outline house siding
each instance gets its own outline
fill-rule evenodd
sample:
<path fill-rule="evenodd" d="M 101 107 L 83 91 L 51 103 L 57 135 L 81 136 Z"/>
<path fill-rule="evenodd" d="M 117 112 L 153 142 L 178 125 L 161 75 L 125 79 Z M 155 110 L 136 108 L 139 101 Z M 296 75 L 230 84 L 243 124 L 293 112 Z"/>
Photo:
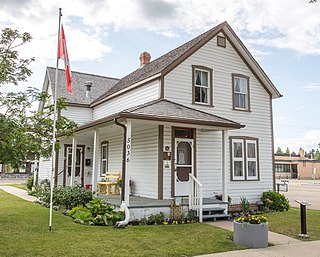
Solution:
<path fill-rule="evenodd" d="M 67 108 L 66 110 L 62 110 L 61 113 L 63 116 L 74 121 L 75 122 L 80 125 L 88 122 L 92 121 L 92 109 L 90 108 L 79 107 L 67 106 Z"/>
<path fill-rule="evenodd" d="M 154 100 L 159 98 L 160 88 L 159 90 L 160 85 L 158 80 L 149 83 L 133 90 L 111 99 L 103 103 L 98 105 L 93 108 L 93 120 L 99 119 L 116 113 L 135 106 Z"/>
<path fill-rule="evenodd" d="M 272 172 L 272 137 L 270 103 L 270 96 L 243 61 L 238 54 L 228 42 L 226 48 L 216 46 L 217 39 L 215 37 L 165 76 L 164 81 L 164 95 L 166 99 L 238 122 L 246 126 L 244 129 L 229 131 L 229 136 L 247 136 L 254 137 L 259 139 L 259 149 L 260 181 L 242 181 L 240 182 L 230 181 L 230 154 L 228 148 L 228 165 L 227 169 L 228 175 L 228 192 L 235 202 L 239 202 L 240 195 L 246 196 L 250 201 L 258 201 L 262 192 L 273 188 Z M 198 65 L 213 69 L 213 107 L 196 104 L 192 104 L 192 65 Z M 250 112 L 233 110 L 232 93 L 232 73 L 245 75 L 249 77 L 250 103 Z M 209 151 L 211 146 L 202 138 L 201 132 L 199 133 L 198 146 L 198 172 L 200 181 L 210 187 L 217 188 L 218 184 L 214 181 L 214 176 L 209 179 L 210 185 L 208 183 L 209 169 L 203 164 L 212 162 L 212 158 L 221 162 L 221 143 L 218 150 L 214 151 L 216 157 L 212 157 L 206 152 L 206 146 Z M 214 143 L 218 142 L 218 136 L 212 138 Z M 219 164 L 217 176 L 221 177 L 219 169 L 222 167 Z M 209 194 L 209 190 L 205 188 L 205 194 Z M 221 178 L 217 181 L 221 184 Z M 221 134 L 219 138 L 221 142 Z"/>
<path fill-rule="evenodd" d="M 158 196 L 158 187 L 157 189 L 158 181 L 158 125 L 138 124 L 133 124 L 132 130 L 131 159 L 135 161 L 131 163 L 130 168 L 130 179 L 132 179 L 134 183 L 134 188 L 132 193 L 137 196 L 140 196 L 154 198 L 156 199 Z"/>

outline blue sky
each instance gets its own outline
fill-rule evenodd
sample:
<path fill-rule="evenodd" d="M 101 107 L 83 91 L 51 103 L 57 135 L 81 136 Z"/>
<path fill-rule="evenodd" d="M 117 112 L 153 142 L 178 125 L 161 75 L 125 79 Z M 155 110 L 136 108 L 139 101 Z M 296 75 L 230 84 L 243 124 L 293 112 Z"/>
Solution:
<path fill-rule="evenodd" d="M 288 147 L 296 152 L 301 147 L 307 150 L 315 148 L 320 141 L 320 121 L 317 114 L 320 109 L 320 71 L 320 3 L 308 4 L 309 0 L 237 0 L 119 0 L 115 1 L 107 0 L 91 1 L 85 0 L 52 1 L 30 0 L 2 0 L 0 4 L 0 28 L 9 27 L 31 33 L 34 39 L 27 47 L 20 48 L 21 54 L 27 57 L 33 56 L 37 59 L 32 65 L 33 74 L 27 83 L 23 83 L 17 87 L 10 86 L 2 87 L 1 90 L 22 90 L 28 86 L 41 88 L 46 66 L 55 66 L 58 22 L 58 7 L 62 8 L 63 20 L 72 70 L 120 78 L 139 67 L 139 54 L 147 50 L 154 59 L 224 21 L 229 23 L 283 95 L 284 98 L 273 100 L 275 147 L 279 146 L 284 150 Z M 62 61 L 59 67 L 64 67 Z"/>

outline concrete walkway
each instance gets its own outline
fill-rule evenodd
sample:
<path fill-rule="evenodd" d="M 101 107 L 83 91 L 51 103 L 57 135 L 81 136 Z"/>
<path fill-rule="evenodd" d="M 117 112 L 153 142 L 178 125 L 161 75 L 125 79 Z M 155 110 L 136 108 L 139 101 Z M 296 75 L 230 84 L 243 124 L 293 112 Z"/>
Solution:
<path fill-rule="evenodd" d="M 255 249 L 251 249 L 236 251 L 214 254 L 201 255 L 201 257 L 217 257 L 221 256 L 226 257 L 271 257 L 298 257 L 305 256 L 316 257 L 320 257 L 320 241 L 316 241 L 306 242 L 283 235 L 269 231 L 268 235 L 269 239 L 268 241 L 275 245 L 265 248 Z M 206 222 L 206 224 L 233 231 L 233 223 L 230 221 L 218 221 L 216 222 Z"/>
<path fill-rule="evenodd" d="M 36 197 L 28 195 L 27 191 L 22 189 L 11 186 L 0 186 L 0 190 L 3 190 L 11 194 L 21 198 L 28 201 L 33 202 L 34 202 L 38 199 Z"/>

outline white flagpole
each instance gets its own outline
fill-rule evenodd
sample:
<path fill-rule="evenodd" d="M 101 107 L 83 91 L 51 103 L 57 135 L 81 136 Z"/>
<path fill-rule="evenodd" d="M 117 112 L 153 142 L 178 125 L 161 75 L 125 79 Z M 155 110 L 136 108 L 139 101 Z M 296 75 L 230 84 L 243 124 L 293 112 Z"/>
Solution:
<path fill-rule="evenodd" d="M 50 186 L 51 184 L 50 199 L 50 210 L 49 227 L 49 231 L 53 230 L 52 229 L 52 222 L 53 202 L 53 193 L 54 185 L 55 165 L 55 153 L 56 133 L 56 129 L 57 109 L 57 97 L 58 77 L 58 70 L 59 60 L 58 56 L 60 37 L 61 17 L 62 16 L 61 9 L 60 7 L 59 10 L 59 16 L 58 37 L 58 47 L 57 54 L 56 59 L 57 57 L 56 64 L 56 68 L 55 81 L 53 98 L 54 102 L 54 111 L 53 130 L 53 134 L 52 155 L 52 166 L 51 179 Z"/>

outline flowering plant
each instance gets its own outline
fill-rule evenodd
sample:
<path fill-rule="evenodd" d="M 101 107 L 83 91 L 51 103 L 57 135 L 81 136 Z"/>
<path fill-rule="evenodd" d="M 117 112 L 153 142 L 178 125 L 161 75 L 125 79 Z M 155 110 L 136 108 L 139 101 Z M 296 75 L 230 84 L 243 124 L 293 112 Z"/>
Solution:
<path fill-rule="evenodd" d="M 238 218 L 237 217 L 237 222 L 243 223 L 258 224 L 265 223 L 267 222 L 267 218 L 264 216 L 259 216 L 247 214 L 242 216 Z"/>

